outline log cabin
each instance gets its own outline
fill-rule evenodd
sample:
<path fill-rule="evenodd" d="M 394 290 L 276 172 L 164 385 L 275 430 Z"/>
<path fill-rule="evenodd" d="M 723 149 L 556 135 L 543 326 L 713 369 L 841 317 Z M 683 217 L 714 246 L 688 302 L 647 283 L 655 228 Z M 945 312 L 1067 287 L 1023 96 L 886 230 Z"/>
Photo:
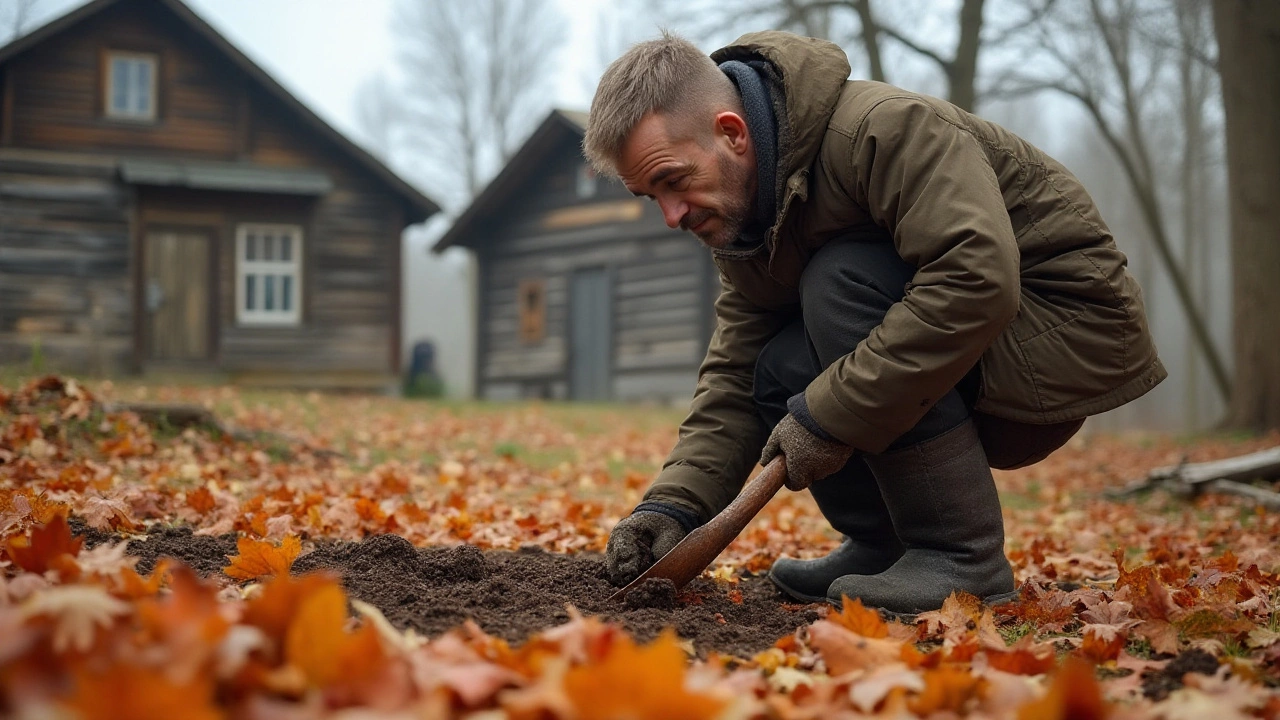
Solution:
<path fill-rule="evenodd" d="M 578 112 L 555 110 L 542 122 L 501 171 L 435 244 L 435 253 L 458 245 L 475 253 L 478 282 L 476 320 L 476 389 L 478 397 L 495 400 L 534 398 L 583 401 L 651 401 L 675 404 L 689 401 L 714 325 L 713 301 L 720 289 L 719 276 L 710 254 L 691 235 L 667 228 L 658 207 L 634 196 L 619 183 L 596 176 L 580 152 L 586 117 Z"/>
<path fill-rule="evenodd" d="M 437 205 L 314 113 L 179 0 L 93 0 L 0 49 L 0 364 L 46 362 L 51 369 L 109 375 L 125 373 L 208 373 L 234 382 L 388 389 L 395 386 L 401 358 L 401 234 L 438 211 Z"/>

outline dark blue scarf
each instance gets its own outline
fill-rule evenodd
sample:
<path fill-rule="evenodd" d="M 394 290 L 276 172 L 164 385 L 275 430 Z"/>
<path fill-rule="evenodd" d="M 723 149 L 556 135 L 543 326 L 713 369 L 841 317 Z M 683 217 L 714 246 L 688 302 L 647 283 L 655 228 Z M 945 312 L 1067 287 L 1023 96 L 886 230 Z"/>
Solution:
<path fill-rule="evenodd" d="M 742 98 L 748 129 L 756 154 L 758 182 L 755 218 L 744 228 L 742 236 L 735 243 L 735 249 L 751 249 L 763 242 L 765 233 L 774 224 L 776 215 L 777 137 L 777 128 L 770 90 L 762 75 L 767 65 L 764 61 L 756 60 L 745 63 L 734 59 L 720 64 L 720 68 L 735 84 Z"/>

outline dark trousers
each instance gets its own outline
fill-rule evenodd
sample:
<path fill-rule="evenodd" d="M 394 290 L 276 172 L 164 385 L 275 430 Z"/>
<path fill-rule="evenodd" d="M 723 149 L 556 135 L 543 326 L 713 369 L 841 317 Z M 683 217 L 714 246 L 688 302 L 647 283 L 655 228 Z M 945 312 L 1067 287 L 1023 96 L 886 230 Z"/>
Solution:
<path fill-rule="evenodd" d="M 847 239 L 829 242 L 813 256 L 800 279 L 801 315 L 767 343 L 756 363 L 754 393 L 759 415 L 770 429 L 787 414 L 786 400 L 805 389 L 828 365 L 853 351 L 880 324 L 891 306 L 903 298 L 916 269 L 898 256 L 893 244 L 882 239 L 868 240 Z M 994 417 L 971 409 L 977 395 L 978 377 L 976 368 L 922 417 L 918 424 L 894 442 L 889 451 L 916 444 L 940 435 L 972 416 L 991 467 L 1007 470 L 1037 463 L 1068 441 L 1081 427 L 1083 420 L 1047 425 L 1033 425 Z M 838 475 L 870 473 L 856 455 Z M 814 483 L 815 497 L 819 496 L 818 486 L 830 483 Z"/>

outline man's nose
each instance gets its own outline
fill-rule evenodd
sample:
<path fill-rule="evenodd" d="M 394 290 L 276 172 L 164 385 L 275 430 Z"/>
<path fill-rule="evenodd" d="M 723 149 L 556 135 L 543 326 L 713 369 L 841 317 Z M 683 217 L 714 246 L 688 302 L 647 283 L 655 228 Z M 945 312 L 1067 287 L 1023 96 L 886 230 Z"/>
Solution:
<path fill-rule="evenodd" d="M 664 219 L 669 228 L 675 229 L 679 228 L 680 222 L 687 212 L 688 205 L 679 199 L 666 197 L 668 198 L 659 198 L 659 204 L 664 216 Z"/>

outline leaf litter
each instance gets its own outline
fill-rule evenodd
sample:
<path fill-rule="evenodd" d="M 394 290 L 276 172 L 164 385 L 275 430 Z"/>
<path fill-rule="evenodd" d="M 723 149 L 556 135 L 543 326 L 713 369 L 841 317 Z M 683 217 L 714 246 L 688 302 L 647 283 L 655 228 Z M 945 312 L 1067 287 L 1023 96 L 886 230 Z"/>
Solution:
<path fill-rule="evenodd" d="M 776 556 L 821 556 L 838 542 L 805 493 L 778 496 L 704 575 L 680 591 L 652 582 L 628 605 L 610 606 L 601 555 L 611 527 L 638 499 L 674 441 L 677 417 L 666 412 L 526 405 L 486 408 L 314 394 L 257 395 L 228 388 L 88 386 L 51 375 L 0 393 L 0 714 L 86 717 L 334 717 L 359 710 L 361 717 L 689 717 L 799 718 L 850 716 L 1026 718 L 1163 717 L 1280 717 L 1280 618 L 1276 617 L 1279 517 L 1226 497 L 1177 498 L 1159 490 L 1121 502 L 1101 494 L 1162 465 L 1217 459 L 1276 445 L 1280 438 L 1174 440 L 1152 437 L 1082 437 L 1032 469 L 999 475 L 1010 557 L 1022 589 L 1018 602 L 992 608 L 961 595 L 910 623 L 885 621 L 853 600 L 838 613 L 820 605 L 790 605 L 761 576 Z M 99 399 L 113 397 L 201 405 L 227 420 L 219 428 L 151 426 L 130 412 L 108 412 Z"/>

